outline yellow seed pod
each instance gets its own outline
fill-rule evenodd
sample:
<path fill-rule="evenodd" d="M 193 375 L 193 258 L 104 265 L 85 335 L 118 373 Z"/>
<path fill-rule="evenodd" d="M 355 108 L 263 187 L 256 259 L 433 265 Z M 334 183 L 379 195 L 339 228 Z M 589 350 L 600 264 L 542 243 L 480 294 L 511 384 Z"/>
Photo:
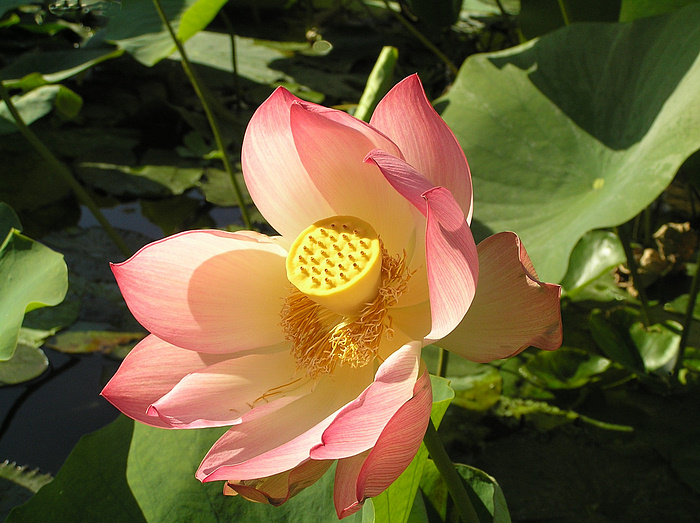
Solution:
<path fill-rule="evenodd" d="M 334 216 L 316 222 L 299 234 L 292 245 L 286 260 L 287 277 L 295 287 L 321 305 L 339 314 L 351 316 L 357 315 L 366 303 L 372 301 L 376 295 L 381 281 L 381 246 L 379 238 L 372 226 L 356 217 L 348 216 Z"/>

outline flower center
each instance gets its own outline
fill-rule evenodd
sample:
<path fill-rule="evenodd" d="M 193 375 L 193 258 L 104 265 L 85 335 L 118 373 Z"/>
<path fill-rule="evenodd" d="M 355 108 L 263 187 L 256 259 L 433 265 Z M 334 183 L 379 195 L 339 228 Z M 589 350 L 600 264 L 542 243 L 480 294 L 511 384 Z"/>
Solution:
<path fill-rule="evenodd" d="M 336 216 L 315 223 L 300 234 L 291 247 L 286 263 L 288 278 L 295 286 L 285 298 L 281 311 L 281 325 L 287 338 L 292 344 L 291 352 L 296 360 L 298 368 L 313 378 L 332 372 L 338 364 L 355 368 L 367 365 L 377 357 L 382 340 L 391 340 L 394 333 L 390 308 L 396 306 L 401 295 L 406 292 L 411 274 L 406 267 L 406 253 L 392 257 L 388 254 L 374 229 L 367 223 L 354 217 Z"/>
<path fill-rule="evenodd" d="M 377 294 L 381 281 L 382 251 L 379 238 L 372 226 L 356 217 L 346 216 L 334 216 L 316 222 L 301 233 L 291 246 L 286 262 L 287 275 L 290 282 L 300 291 L 317 303 L 332 311 L 342 315 L 357 315 L 366 304 L 372 301 Z"/>

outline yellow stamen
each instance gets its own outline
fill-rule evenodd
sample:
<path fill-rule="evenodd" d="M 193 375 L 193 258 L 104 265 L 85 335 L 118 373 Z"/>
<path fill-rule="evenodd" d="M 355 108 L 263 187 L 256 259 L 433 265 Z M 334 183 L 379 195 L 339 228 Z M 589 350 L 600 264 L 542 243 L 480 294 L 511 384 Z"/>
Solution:
<path fill-rule="evenodd" d="M 282 320 L 281 325 L 288 340 L 292 342 L 292 354 L 296 359 L 298 368 L 312 378 L 332 372 L 337 365 L 348 365 L 354 368 L 362 367 L 370 363 L 376 358 L 382 338 L 393 339 L 393 321 L 388 309 L 396 305 L 401 295 L 405 293 L 411 273 L 407 269 L 405 263 L 405 251 L 402 256 L 390 257 L 380 242 L 381 260 L 381 283 L 374 299 L 364 304 L 358 315 L 348 317 L 334 312 L 316 302 L 309 296 L 295 287 L 286 298 L 281 312 Z M 341 272 L 339 281 L 344 282 L 343 278 L 354 279 Z"/>

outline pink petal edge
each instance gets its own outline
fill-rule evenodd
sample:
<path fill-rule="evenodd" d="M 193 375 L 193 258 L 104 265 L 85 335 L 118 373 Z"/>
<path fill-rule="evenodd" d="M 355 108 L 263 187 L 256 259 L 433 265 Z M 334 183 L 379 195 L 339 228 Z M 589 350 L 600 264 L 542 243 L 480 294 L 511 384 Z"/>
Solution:
<path fill-rule="evenodd" d="M 301 100 L 280 86 L 255 112 L 246 130 L 242 146 L 241 161 L 244 178 L 249 192 L 258 209 L 280 235 L 294 239 L 298 234 L 312 223 L 324 217 L 333 215 L 333 211 L 326 200 L 321 194 L 301 163 L 292 134 L 290 120 L 290 107 Z M 298 205 L 303 201 L 305 205 Z"/>
<path fill-rule="evenodd" d="M 434 186 L 411 166 L 402 160 L 375 149 L 368 154 L 365 161 L 377 165 L 382 173 L 395 189 L 427 217 L 426 228 L 426 245 L 425 250 L 432 319 L 432 329 L 426 338 L 432 340 L 443 338 L 462 321 L 470 306 L 476 291 L 479 267 L 476 245 L 463 213 L 461 209 L 447 188 Z"/>
<path fill-rule="evenodd" d="M 102 390 L 101 395 L 127 416 L 147 425 L 164 428 L 173 428 L 169 424 L 157 417 L 153 417 L 147 414 L 148 407 L 170 391 L 182 378 L 191 372 L 195 372 L 227 359 L 228 355 L 203 354 L 174 346 L 150 334 L 136 345 L 125 358 L 116 373 Z"/>
<path fill-rule="evenodd" d="M 413 397 L 402 406 L 391 419 L 381 434 L 375 446 L 370 450 L 353 457 L 340 460 L 336 472 L 334 499 L 338 517 L 342 519 L 359 510 L 366 499 L 380 494 L 394 482 L 408 466 L 416 455 L 426 430 L 432 406 L 432 392 L 429 374 L 423 365 L 423 371 L 414 388 Z"/>
<path fill-rule="evenodd" d="M 382 131 L 396 143 L 404 154 L 406 161 L 426 177 L 433 185 L 447 187 L 458 203 L 470 224 L 472 215 L 473 199 L 471 176 L 463 150 L 451 130 L 438 114 L 428 100 L 417 74 L 413 74 L 395 85 L 377 106 L 370 121 L 371 125 Z"/>
<path fill-rule="evenodd" d="M 255 416 L 256 409 L 251 410 L 249 420 L 244 415 L 242 423 L 234 426 L 217 441 L 205 457 L 195 475 L 199 480 L 205 482 L 220 480 L 249 480 L 273 475 L 295 467 L 310 457 L 310 450 L 320 443 L 323 432 L 331 423 L 340 409 L 353 400 L 371 383 L 372 375 L 371 365 L 360 369 L 340 368 L 332 375 L 320 379 L 313 391 L 280 409 L 262 416 Z"/>
<path fill-rule="evenodd" d="M 380 365 L 373 382 L 364 390 L 360 396 L 341 410 L 322 434 L 322 443 L 311 449 L 310 457 L 317 460 L 346 458 L 357 454 L 374 446 L 388 422 L 407 400 L 412 397 L 415 384 L 420 366 L 420 358 L 421 342 L 416 341 L 408 344 L 396 351 Z"/>

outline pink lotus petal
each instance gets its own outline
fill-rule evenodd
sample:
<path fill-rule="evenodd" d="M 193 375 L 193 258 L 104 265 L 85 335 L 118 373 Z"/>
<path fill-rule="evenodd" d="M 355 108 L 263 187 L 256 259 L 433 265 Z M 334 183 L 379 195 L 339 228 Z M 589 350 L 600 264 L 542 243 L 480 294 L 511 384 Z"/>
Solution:
<path fill-rule="evenodd" d="M 397 84 L 378 104 L 369 123 L 386 134 L 399 146 L 406 160 L 436 186 L 442 186 L 449 189 L 467 217 L 467 221 L 471 223 L 472 207 L 472 187 L 470 171 L 463 151 L 451 130 L 435 111 L 426 96 L 418 76 L 414 74 Z"/>
<path fill-rule="evenodd" d="M 334 499 L 338 517 L 343 518 L 357 511 L 367 498 L 379 495 L 395 481 L 408 466 L 416 455 L 426 430 L 432 406 L 432 393 L 429 374 L 423 366 L 423 372 L 415 384 L 413 397 L 398 410 L 386 426 L 374 447 L 367 453 L 339 461 L 336 475 Z"/>
<path fill-rule="evenodd" d="M 171 390 L 188 373 L 195 372 L 225 360 L 229 355 L 202 354 L 174 346 L 150 334 L 140 342 L 129 352 L 116 373 L 104 388 L 101 394 L 118 409 L 128 416 L 145 424 L 157 427 L 171 428 L 169 424 L 157 417 L 148 416 L 147 411 L 149 406 Z"/>
<path fill-rule="evenodd" d="M 443 187 L 436 187 L 410 165 L 402 160 L 375 149 L 368 154 L 365 161 L 376 165 L 393 187 L 427 217 L 425 240 L 425 255 L 432 319 L 432 329 L 427 338 L 438 339 L 449 333 L 463 318 L 473 299 L 478 277 L 478 261 L 475 242 L 461 209 L 448 190 Z M 421 294 L 414 293 L 400 301 L 402 306 L 413 305 L 425 300 L 424 286 L 420 286 Z M 419 272 L 416 284 L 420 282 L 420 277 L 425 271 L 417 266 Z M 416 253 L 416 260 L 421 260 Z"/>
<path fill-rule="evenodd" d="M 290 106 L 299 100 L 284 88 L 278 88 L 257 110 L 250 121 L 245 134 L 241 155 L 241 162 L 246 185 L 257 207 L 270 224 L 282 235 L 293 239 L 304 229 L 317 220 L 334 214 L 331 208 L 315 186 L 300 161 L 292 135 L 290 124 Z"/>
<path fill-rule="evenodd" d="M 469 308 L 475 292 L 479 269 L 475 242 L 461 209 L 449 191 L 443 187 L 435 187 L 409 164 L 376 148 L 368 154 L 365 161 L 377 166 L 392 186 L 427 217 L 425 240 L 425 250 L 432 319 L 432 329 L 427 338 L 435 340 L 445 336 L 461 321 Z"/>
<path fill-rule="evenodd" d="M 455 330 L 438 344 L 472 361 L 485 362 L 514 355 L 531 345 L 547 350 L 554 350 L 560 346 L 562 339 L 562 329 L 559 302 L 560 286 L 552 284 L 539 282 L 532 268 L 532 264 L 519 238 L 513 232 L 504 232 L 489 237 L 478 245 L 480 271 L 479 284 L 474 301 L 464 320 Z"/>
<path fill-rule="evenodd" d="M 288 284 L 285 267 L 286 251 L 262 235 L 255 237 L 217 231 L 189 231 L 149 244 L 127 261 L 111 266 L 126 302 L 136 319 L 149 331 L 165 341 L 187 349 L 214 353 L 233 352 L 275 345 L 285 340 L 280 321 L 281 297 L 287 292 Z"/>
<path fill-rule="evenodd" d="M 368 450 L 355 456 L 339 460 L 337 465 L 334 483 L 334 502 L 338 518 L 342 519 L 353 514 L 361 509 L 364 501 L 357 499 L 357 480 L 363 465 L 371 450 Z"/>
<path fill-rule="evenodd" d="M 322 377 L 312 392 L 271 414 L 251 419 L 233 427 L 216 442 L 202 462 L 195 476 L 202 481 L 231 480 L 241 481 L 269 476 L 294 468 L 310 457 L 310 450 L 320 443 L 323 432 L 333 420 L 336 412 L 359 395 L 373 379 L 371 365 L 358 369 L 339 367 L 334 374 Z"/>
<path fill-rule="evenodd" d="M 432 329 L 426 338 L 434 340 L 442 338 L 454 329 L 464 317 L 472 302 L 476 291 L 479 272 L 479 262 L 475 242 L 461 210 L 447 189 L 439 187 L 423 193 L 428 205 L 426 240 L 426 254 L 432 321 Z"/>
<path fill-rule="evenodd" d="M 281 345 L 281 352 L 243 355 L 226 360 L 189 374 L 149 408 L 149 413 L 157 415 L 171 426 L 182 428 L 195 428 L 232 425 L 237 419 L 257 405 L 279 400 L 284 397 L 288 403 L 309 392 L 309 380 L 298 376 L 296 361 L 291 355 L 289 343 Z"/>
<path fill-rule="evenodd" d="M 324 461 L 306 460 L 293 469 L 275 475 L 253 480 L 235 481 L 228 481 L 224 487 L 224 495 L 234 495 L 238 494 L 251 501 L 279 506 L 321 478 L 331 465 L 333 461 Z"/>
<path fill-rule="evenodd" d="M 412 342 L 393 353 L 379 368 L 372 384 L 364 390 L 360 396 L 342 409 L 322 435 L 322 443 L 311 450 L 311 459 L 338 459 L 355 455 L 374 446 L 377 440 L 391 418 L 412 396 L 420 365 L 421 342 Z"/>
<path fill-rule="evenodd" d="M 413 212 L 408 202 L 392 188 L 374 166 L 364 163 L 365 156 L 380 143 L 385 143 L 387 139 L 367 126 L 361 128 L 366 132 L 361 132 L 354 126 L 345 125 L 327 117 L 324 112 L 309 109 L 307 105 L 295 104 L 291 106 L 291 123 L 294 140 L 302 162 L 309 175 L 333 209 L 333 214 L 355 216 L 371 224 L 380 236 L 390 254 L 402 253 L 415 231 Z M 371 139 L 373 132 L 376 140 Z"/>

